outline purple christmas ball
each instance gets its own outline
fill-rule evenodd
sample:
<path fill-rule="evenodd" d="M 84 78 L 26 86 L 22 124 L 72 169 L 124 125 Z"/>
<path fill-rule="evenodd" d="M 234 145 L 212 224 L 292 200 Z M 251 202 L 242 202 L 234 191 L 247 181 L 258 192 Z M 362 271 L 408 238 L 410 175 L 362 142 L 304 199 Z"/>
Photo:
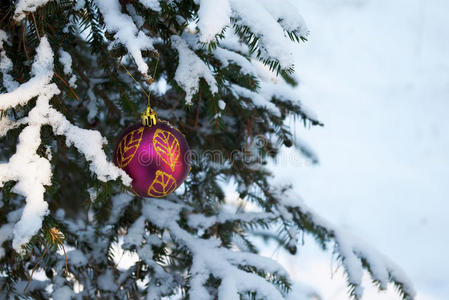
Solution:
<path fill-rule="evenodd" d="M 158 120 L 156 125 L 149 127 L 138 124 L 131 126 L 124 130 L 115 149 L 114 161 L 116 165 L 122 169 L 133 179 L 132 183 L 132 187 L 135 193 L 144 197 L 164 197 L 171 193 L 182 184 L 190 171 L 191 159 L 189 146 L 184 136 L 178 129 L 163 121 Z"/>

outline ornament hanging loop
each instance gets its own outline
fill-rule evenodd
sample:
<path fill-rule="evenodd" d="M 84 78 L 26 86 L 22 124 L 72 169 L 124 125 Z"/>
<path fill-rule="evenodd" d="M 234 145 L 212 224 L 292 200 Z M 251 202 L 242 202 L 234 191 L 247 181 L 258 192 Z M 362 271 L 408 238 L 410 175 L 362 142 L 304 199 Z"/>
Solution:
<path fill-rule="evenodd" d="M 157 124 L 157 115 L 155 111 L 148 105 L 147 106 L 146 111 L 141 113 L 141 124 L 144 126 L 149 127 L 153 126 Z"/>

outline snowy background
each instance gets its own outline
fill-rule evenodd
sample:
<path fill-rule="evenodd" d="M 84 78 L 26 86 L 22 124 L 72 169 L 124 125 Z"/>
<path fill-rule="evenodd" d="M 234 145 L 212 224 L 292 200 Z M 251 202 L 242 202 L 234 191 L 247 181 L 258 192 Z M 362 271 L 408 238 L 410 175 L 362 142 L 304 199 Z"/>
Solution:
<path fill-rule="evenodd" d="M 328 220 L 368 242 L 400 265 L 414 283 L 419 300 L 436 299 L 448 299 L 449 291 L 449 236 L 447 232 L 449 205 L 449 17 L 449 0 L 297 0 L 311 32 L 309 42 L 299 48 L 297 72 L 302 83 L 299 91 L 304 102 L 315 111 L 326 127 L 306 130 L 298 122 L 296 134 L 316 150 L 321 163 L 313 167 L 290 150 L 285 151 L 276 168 L 278 176 L 294 182 L 295 188 L 309 206 Z M 265 254 L 281 260 L 293 273 L 294 278 L 318 290 L 324 299 L 348 299 L 343 277 L 331 260 L 331 253 L 320 253 L 313 240 L 306 238 L 305 248 L 297 256 L 288 256 L 282 251 L 267 250 Z M 366 279 L 365 299 L 399 299 L 392 289 L 379 295 Z"/>

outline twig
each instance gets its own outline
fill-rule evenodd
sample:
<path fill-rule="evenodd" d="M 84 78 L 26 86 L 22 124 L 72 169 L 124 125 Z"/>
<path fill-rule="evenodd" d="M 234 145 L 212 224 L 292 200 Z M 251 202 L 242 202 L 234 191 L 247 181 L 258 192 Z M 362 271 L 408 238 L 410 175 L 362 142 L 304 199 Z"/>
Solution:
<path fill-rule="evenodd" d="M 65 248 L 62 242 L 60 244 L 63 250 L 65 257 L 65 271 L 67 277 L 69 273 L 68 270 L 68 258 L 66 253 Z"/>
<path fill-rule="evenodd" d="M 36 20 L 34 15 L 32 11 L 31 14 L 33 20 L 34 24 L 34 25 L 39 42 L 40 40 L 40 36 L 37 26 Z"/>
<path fill-rule="evenodd" d="M 170 111 L 171 112 L 175 109 L 181 100 L 182 98 L 180 94 L 178 94 L 178 96 Z"/>
<path fill-rule="evenodd" d="M 79 100 L 79 97 L 78 96 L 72 88 L 66 81 L 67 80 L 64 80 L 62 76 L 60 76 L 55 70 L 54 73 L 58 79 L 60 79 L 67 87 L 71 92 L 76 99 Z"/>
<path fill-rule="evenodd" d="M 25 40 L 26 42 L 26 37 L 25 33 L 26 23 L 23 27 L 22 34 L 22 40 L 25 54 L 27 58 L 27 61 L 30 61 L 30 59 L 27 49 L 26 44 Z"/>
<path fill-rule="evenodd" d="M 11 11 L 11 7 L 10 6 L 0 21 L 1 22 L 3 22 L 8 16 Z"/>
<path fill-rule="evenodd" d="M 26 291 L 32 279 L 34 273 L 37 268 L 42 260 L 43 260 L 43 258 L 49 249 L 48 245 L 45 250 L 39 260 L 33 268 L 32 271 L 31 275 L 24 289 L 24 293 Z"/>
<path fill-rule="evenodd" d="M 139 262 L 137 264 L 136 276 L 136 280 L 140 279 L 139 278 L 140 272 L 140 263 L 141 263 L 139 259 Z"/>
<path fill-rule="evenodd" d="M 217 129 L 218 127 L 218 115 L 217 102 L 215 97 L 213 97 L 214 102 L 215 118 L 215 123 Z"/>
<path fill-rule="evenodd" d="M 12 255 L 11 254 L 10 259 L 11 275 L 14 275 L 14 255 Z"/>
<path fill-rule="evenodd" d="M 194 124 L 194 127 L 197 128 L 198 126 L 198 122 L 200 110 L 201 103 L 202 99 L 202 94 L 200 90 L 198 97 L 199 98 L 198 103 Z"/>

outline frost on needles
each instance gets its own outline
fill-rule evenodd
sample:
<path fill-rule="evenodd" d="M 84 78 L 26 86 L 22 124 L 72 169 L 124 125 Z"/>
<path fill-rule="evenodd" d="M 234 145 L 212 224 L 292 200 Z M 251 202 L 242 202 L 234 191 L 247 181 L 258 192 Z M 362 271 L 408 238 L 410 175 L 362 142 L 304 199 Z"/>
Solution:
<path fill-rule="evenodd" d="M 266 167 L 268 161 L 275 160 L 281 147 L 295 147 L 314 163 L 318 160 L 312 150 L 292 134 L 291 119 L 301 120 L 306 125 L 322 125 L 317 116 L 298 99 L 293 68 L 295 48 L 307 38 L 308 30 L 295 5 L 285 0 L 141 1 L 97 0 L 73 1 L 20 0 L 1 4 L 0 14 L 0 136 L 2 144 L 0 151 L 0 298 L 21 296 L 60 299 L 80 298 L 157 299 L 292 299 L 290 275 L 277 261 L 259 255 L 255 241 L 261 236 L 272 240 L 291 253 L 297 253 L 300 234 L 311 234 L 323 248 L 332 247 L 347 276 L 348 293 L 358 300 L 363 296 L 362 275 L 367 271 L 380 290 L 393 284 L 404 299 L 413 299 L 415 294 L 407 278 L 395 264 L 365 243 L 323 220 L 295 194 L 287 183 L 279 184 Z M 178 192 L 163 199 L 140 198 L 129 192 L 130 177 L 111 163 L 113 145 L 106 141 L 115 141 L 126 126 L 135 123 L 146 102 L 141 89 L 152 90 L 152 103 L 160 118 L 171 122 L 183 132 L 196 155 L 188 179 Z M 232 182 L 238 195 L 234 202 L 222 191 L 224 182 Z M 140 83 L 136 84 L 121 65 Z"/>

